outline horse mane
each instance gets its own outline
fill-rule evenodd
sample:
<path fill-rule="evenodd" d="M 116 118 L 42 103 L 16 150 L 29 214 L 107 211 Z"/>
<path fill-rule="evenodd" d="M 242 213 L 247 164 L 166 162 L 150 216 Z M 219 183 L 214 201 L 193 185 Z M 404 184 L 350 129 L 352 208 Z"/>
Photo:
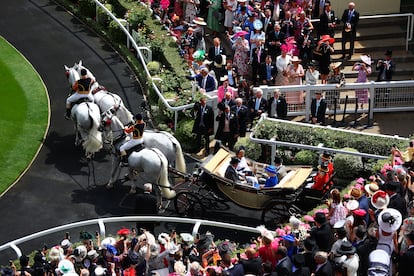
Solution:
<path fill-rule="evenodd" d="M 174 190 L 170 189 L 171 185 L 168 179 L 168 161 L 164 154 L 158 149 L 156 148 L 150 148 L 159 156 L 161 163 L 161 168 L 159 180 L 159 184 L 161 189 L 161 194 L 163 198 L 170 199 L 175 198 L 176 194 Z"/>

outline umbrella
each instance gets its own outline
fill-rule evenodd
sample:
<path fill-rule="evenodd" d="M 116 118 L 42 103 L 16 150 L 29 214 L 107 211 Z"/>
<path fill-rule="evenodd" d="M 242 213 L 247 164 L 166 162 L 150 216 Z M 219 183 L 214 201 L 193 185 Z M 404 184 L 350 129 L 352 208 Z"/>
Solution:
<path fill-rule="evenodd" d="M 234 34 L 233 38 L 236 39 L 240 37 L 248 34 L 248 32 L 243 30 L 241 31 L 240 31 Z"/>

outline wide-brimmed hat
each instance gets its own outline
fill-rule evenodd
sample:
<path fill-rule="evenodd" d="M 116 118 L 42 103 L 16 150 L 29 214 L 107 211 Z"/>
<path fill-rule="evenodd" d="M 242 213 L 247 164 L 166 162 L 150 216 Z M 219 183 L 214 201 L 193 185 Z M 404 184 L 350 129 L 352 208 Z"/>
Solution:
<path fill-rule="evenodd" d="M 93 260 L 99 257 L 99 255 L 96 250 L 92 250 L 88 251 L 87 255 L 89 259 Z"/>
<path fill-rule="evenodd" d="M 242 31 L 236 32 L 233 37 L 235 39 L 239 38 L 240 37 L 248 34 L 248 32 L 243 30 Z"/>
<path fill-rule="evenodd" d="M 300 57 L 297 56 L 293 56 L 291 59 L 292 64 L 294 62 L 301 62 L 302 60 L 298 58 Z"/>
<path fill-rule="evenodd" d="M 207 24 L 202 17 L 196 17 L 193 19 L 193 23 L 204 26 L 208 25 Z"/>
<path fill-rule="evenodd" d="M 340 220 L 336 222 L 335 223 L 332 228 L 337 229 L 343 228 L 347 220 L 345 219 L 341 220 Z"/>
<path fill-rule="evenodd" d="M 342 64 L 343 63 L 339 61 L 337 62 L 331 63 L 330 65 L 333 70 L 339 68 Z"/>
<path fill-rule="evenodd" d="M 81 262 L 85 257 L 86 259 L 87 253 L 87 248 L 83 245 L 78 245 L 73 252 L 74 257 L 75 255 L 76 262 Z"/>
<path fill-rule="evenodd" d="M 377 183 L 375 182 L 371 182 L 373 183 L 367 184 L 363 187 L 366 192 L 367 193 L 372 196 L 373 194 L 379 190 L 379 187 Z"/>
<path fill-rule="evenodd" d="M 60 261 L 58 265 L 58 272 L 59 270 L 62 274 L 66 274 L 74 271 L 74 265 L 71 261 L 67 259 L 64 259 Z"/>
<path fill-rule="evenodd" d="M 319 171 L 326 172 L 326 173 L 329 172 L 329 168 L 325 165 L 318 165 L 317 167 Z"/>
<path fill-rule="evenodd" d="M 218 68 L 220 68 L 226 64 L 226 55 L 216 55 L 214 58 L 214 66 Z"/>
<path fill-rule="evenodd" d="M 126 236 L 130 234 L 130 230 L 127 228 L 120 228 L 122 229 L 118 230 L 117 234 L 121 236 Z M 142 114 L 141 117 L 142 119 Z"/>
<path fill-rule="evenodd" d="M 332 160 L 332 156 L 327 152 L 326 151 L 324 152 L 320 155 L 321 160 L 322 159 L 323 160 L 330 161 Z"/>
<path fill-rule="evenodd" d="M 277 171 L 275 166 L 271 165 L 270 165 L 266 167 L 265 170 L 266 172 L 274 174 L 277 174 Z"/>
<path fill-rule="evenodd" d="M 371 202 L 373 206 L 377 209 L 382 209 L 380 210 L 387 208 L 388 205 L 390 201 L 389 195 L 384 191 L 380 190 L 376 191 L 371 198 Z"/>
<path fill-rule="evenodd" d="M 183 242 L 187 243 L 191 243 L 194 242 L 194 238 L 193 235 L 192 235 L 188 233 L 180 233 L 180 236 Z"/>
<path fill-rule="evenodd" d="M 104 239 L 101 242 L 101 247 L 105 249 L 107 249 L 108 245 L 110 245 L 114 246 L 116 244 L 116 240 L 115 239 L 111 237 L 108 237 Z"/>
<path fill-rule="evenodd" d="M 321 43 L 325 42 L 329 42 L 329 44 L 333 44 L 335 42 L 335 38 L 333 38 L 328 35 L 323 35 L 319 41 L 318 44 Z"/>
<path fill-rule="evenodd" d="M 362 59 L 360 60 L 366 64 L 371 65 L 372 63 L 371 57 L 368 55 L 361 55 L 360 59 Z"/>
<path fill-rule="evenodd" d="M 361 197 L 362 196 L 362 192 L 361 189 L 354 187 L 353 187 L 350 192 L 349 194 L 355 199 L 357 199 Z"/>
<path fill-rule="evenodd" d="M 387 208 L 380 212 L 378 216 L 378 220 L 379 228 L 386 232 L 391 233 L 396 232 L 394 231 L 398 230 L 402 223 L 402 217 L 401 213 L 397 210 L 392 208 Z"/>
<path fill-rule="evenodd" d="M 261 20 L 257 19 L 253 22 L 253 26 L 255 30 L 261 30 L 263 28 L 263 24 Z"/>
<path fill-rule="evenodd" d="M 355 210 L 359 208 L 359 202 L 356 200 L 349 200 L 346 204 L 346 208 L 351 211 Z"/>
<path fill-rule="evenodd" d="M 51 248 L 49 252 L 49 260 L 52 261 L 58 261 L 62 260 L 64 256 L 64 252 L 62 248 L 59 246 L 55 246 Z"/>
<path fill-rule="evenodd" d="M 354 210 L 352 211 L 355 216 L 364 217 L 367 213 L 368 212 L 364 209 L 359 209 L 361 208 Z"/>
<path fill-rule="evenodd" d="M 223 82 L 228 80 L 228 76 L 226 75 L 222 77 L 220 77 L 220 81 Z"/>
<path fill-rule="evenodd" d="M 335 251 L 340 255 L 347 255 L 354 254 L 356 252 L 356 248 L 348 241 L 343 241 L 341 244 L 340 248 Z"/>

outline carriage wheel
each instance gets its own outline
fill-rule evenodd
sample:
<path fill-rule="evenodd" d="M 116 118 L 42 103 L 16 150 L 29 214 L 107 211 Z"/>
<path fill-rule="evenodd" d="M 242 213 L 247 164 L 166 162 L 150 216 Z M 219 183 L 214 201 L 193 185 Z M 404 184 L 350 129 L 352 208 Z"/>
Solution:
<path fill-rule="evenodd" d="M 286 202 L 272 202 L 267 206 L 263 209 L 262 213 L 261 222 L 262 223 L 269 229 L 274 229 L 286 222 L 290 215 L 288 207 L 289 207 Z"/>
<path fill-rule="evenodd" d="M 174 204 L 177 214 L 184 217 L 201 218 L 205 217 L 204 216 L 204 208 L 201 202 L 197 196 L 191 193 L 185 192 L 179 192 L 174 199 Z"/>

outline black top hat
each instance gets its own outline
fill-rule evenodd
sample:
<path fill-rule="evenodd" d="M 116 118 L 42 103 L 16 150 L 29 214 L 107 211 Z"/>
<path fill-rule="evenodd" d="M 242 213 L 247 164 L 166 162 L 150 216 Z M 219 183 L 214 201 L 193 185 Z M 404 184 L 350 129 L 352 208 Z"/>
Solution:
<path fill-rule="evenodd" d="M 315 240 L 310 238 L 306 238 L 304 241 L 304 248 L 309 251 L 313 251 L 316 244 Z"/>
<path fill-rule="evenodd" d="M 231 165 L 236 164 L 237 164 L 241 161 L 236 157 L 232 157 L 230 161 L 230 163 Z"/>
<path fill-rule="evenodd" d="M 401 186 L 400 182 L 392 181 L 387 183 L 386 182 L 384 189 L 386 190 L 393 191 L 397 191 L 400 186 Z"/>
<path fill-rule="evenodd" d="M 390 49 L 386 50 L 385 55 L 386 56 L 392 56 L 392 50 L 388 50 Z"/>
<path fill-rule="evenodd" d="M 280 157 L 276 156 L 274 159 L 274 163 L 277 164 L 281 164 L 282 163 L 282 159 Z"/>
<path fill-rule="evenodd" d="M 348 241 L 343 241 L 339 249 L 337 249 L 337 253 L 341 255 L 343 255 L 354 254 L 356 251 L 355 247 Z"/>

